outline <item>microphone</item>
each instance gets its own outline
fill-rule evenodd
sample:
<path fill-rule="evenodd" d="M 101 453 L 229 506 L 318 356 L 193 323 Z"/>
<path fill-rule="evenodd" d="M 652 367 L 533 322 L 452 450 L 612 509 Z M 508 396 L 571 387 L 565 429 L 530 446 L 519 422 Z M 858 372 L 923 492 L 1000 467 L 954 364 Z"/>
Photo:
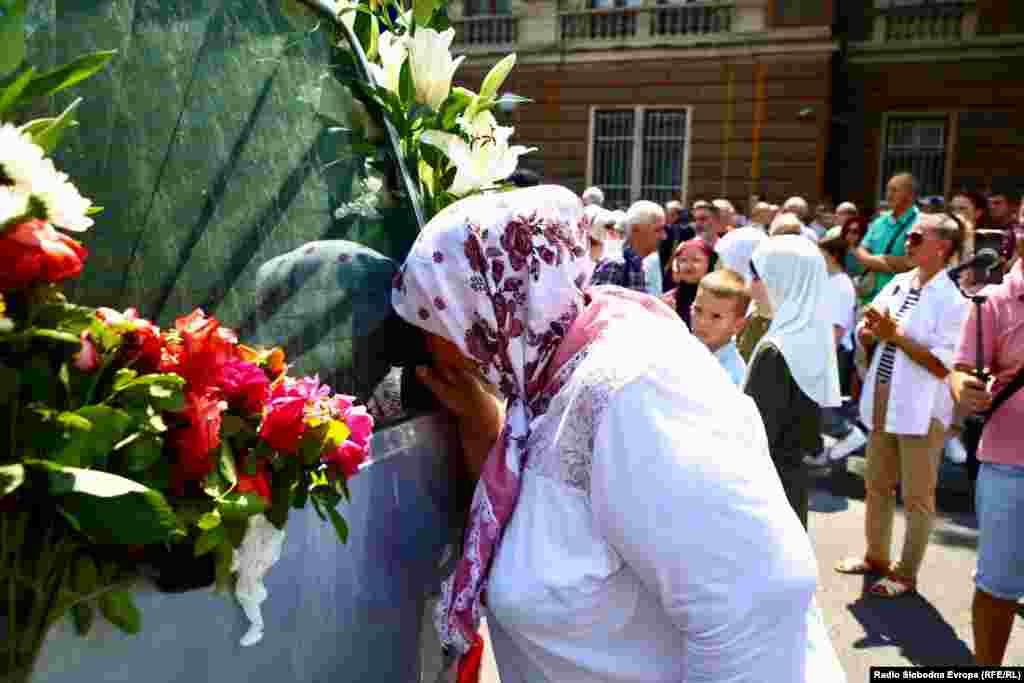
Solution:
<path fill-rule="evenodd" d="M 963 263 L 947 271 L 948 275 L 955 280 L 963 271 L 975 268 L 989 270 L 1000 262 L 1001 258 L 996 250 L 989 248 L 982 248 L 976 253 L 974 257 Z"/>

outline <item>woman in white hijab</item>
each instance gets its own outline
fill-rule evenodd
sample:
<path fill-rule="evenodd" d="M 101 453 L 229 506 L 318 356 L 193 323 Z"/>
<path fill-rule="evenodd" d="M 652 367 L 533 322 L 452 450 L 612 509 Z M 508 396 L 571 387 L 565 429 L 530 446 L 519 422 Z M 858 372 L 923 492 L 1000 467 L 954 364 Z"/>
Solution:
<path fill-rule="evenodd" d="M 750 261 L 758 246 L 769 237 L 763 231 L 753 227 L 743 227 L 736 229 L 722 237 L 714 247 L 714 251 L 718 254 L 720 267 L 726 268 L 740 274 L 749 285 L 751 281 Z"/>
<path fill-rule="evenodd" d="M 754 349 L 744 390 L 759 406 L 768 436 L 770 452 L 790 502 L 806 528 L 809 480 L 803 458 L 817 451 L 821 430 L 821 407 L 837 407 L 841 400 L 834 336 L 828 317 L 821 315 L 829 279 L 824 259 L 814 244 L 800 236 L 786 235 L 768 239 L 756 251 L 751 261 L 752 288 L 767 298 L 774 312 L 770 328 Z"/>

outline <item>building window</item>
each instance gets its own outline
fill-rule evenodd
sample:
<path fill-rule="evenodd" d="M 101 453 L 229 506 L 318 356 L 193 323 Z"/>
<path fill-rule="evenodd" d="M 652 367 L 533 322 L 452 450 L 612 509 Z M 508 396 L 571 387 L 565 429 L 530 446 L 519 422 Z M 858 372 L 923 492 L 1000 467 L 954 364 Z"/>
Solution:
<path fill-rule="evenodd" d="M 591 162 L 589 183 L 601 187 L 605 196 L 605 206 L 609 208 L 624 208 L 634 201 L 644 199 L 662 203 L 682 197 L 686 177 L 688 125 L 689 111 L 684 108 L 652 108 L 642 106 L 629 109 L 594 109 L 591 136 Z"/>
<path fill-rule="evenodd" d="M 922 196 L 944 195 L 945 185 L 947 117 L 887 116 L 882 161 L 881 196 L 885 196 L 885 184 L 895 173 L 908 172 L 913 174 L 918 184 L 918 193 Z"/>
<path fill-rule="evenodd" d="M 464 5 L 464 16 L 469 17 L 504 15 L 511 14 L 511 7 L 510 0 L 465 0 Z"/>

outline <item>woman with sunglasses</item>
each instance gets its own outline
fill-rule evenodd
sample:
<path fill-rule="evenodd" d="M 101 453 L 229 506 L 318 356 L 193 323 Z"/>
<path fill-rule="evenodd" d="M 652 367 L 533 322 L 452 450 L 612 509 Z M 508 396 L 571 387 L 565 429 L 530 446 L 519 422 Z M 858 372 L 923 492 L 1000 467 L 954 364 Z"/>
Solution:
<path fill-rule="evenodd" d="M 867 310 L 857 333 L 861 342 L 868 349 L 871 360 L 860 403 L 861 418 L 873 429 L 867 446 L 866 497 L 866 551 L 863 556 L 846 559 L 835 566 L 839 573 L 876 575 L 882 577 L 870 587 L 870 593 L 889 599 L 916 591 L 917 576 L 925 554 L 935 511 L 935 492 L 942 449 L 953 415 L 953 403 L 946 382 L 969 305 L 944 270 L 961 248 L 963 231 L 960 221 L 949 214 L 924 215 L 906 236 L 906 252 L 915 269 L 898 275 L 884 287 Z M 908 528 L 899 562 L 891 566 L 890 557 L 897 484 L 901 487 Z"/>

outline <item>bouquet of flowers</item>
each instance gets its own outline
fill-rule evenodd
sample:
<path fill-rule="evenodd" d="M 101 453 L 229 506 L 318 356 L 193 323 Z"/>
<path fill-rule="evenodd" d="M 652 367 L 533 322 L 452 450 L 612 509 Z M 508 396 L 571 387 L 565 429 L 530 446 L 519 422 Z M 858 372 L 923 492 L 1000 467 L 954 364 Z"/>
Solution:
<path fill-rule="evenodd" d="M 516 170 L 520 156 L 535 149 L 509 143 L 515 128 L 499 125 L 492 111 L 499 106 L 530 101 L 512 94 L 499 95 L 499 90 L 516 63 L 516 54 L 510 54 L 494 65 L 482 82 L 479 94 L 462 87 L 451 87 L 454 74 L 465 57 L 453 57 L 450 50 L 455 34 L 447 19 L 442 0 L 415 0 L 409 8 L 400 0 L 366 0 L 362 2 L 341 1 L 336 3 L 338 14 L 356 36 L 369 62 L 371 84 L 355 78 L 349 85 L 365 107 L 368 117 L 388 120 L 397 134 L 407 166 L 417 177 L 427 220 L 456 200 L 482 191 L 506 189 L 502 182 Z M 380 131 L 371 119 L 355 131 L 368 139 L 356 142 L 371 150 L 373 130 Z"/>
<path fill-rule="evenodd" d="M 350 495 L 346 484 L 366 458 L 374 425 L 365 409 L 311 377 L 291 376 L 282 349 L 250 348 L 216 319 L 197 309 L 163 330 L 134 311 L 78 306 L 61 294 L 60 283 L 81 273 L 89 251 L 63 231 L 88 231 L 97 210 L 47 156 L 70 125 L 77 101 L 61 115 L 17 126 L 3 119 L 17 104 L 58 91 L 98 72 L 114 53 L 91 54 L 45 75 L 6 59 L 10 45 L 0 46 L 0 78 L 15 69 L 0 89 L 0 444 L 0 634 L 0 668 L 6 680 L 28 679 L 49 625 L 70 611 L 79 632 L 87 632 L 97 612 L 129 634 L 140 630 L 140 616 L 129 589 L 147 571 L 165 591 L 216 584 L 221 588 L 233 588 L 255 627 L 242 643 L 258 641 L 262 627 L 258 606 L 266 594 L 260 579 L 278 555 L 290 509 L 311 505 L 345 543 L 349 531 L 336 506 Z M 24 3 L 14 2 L 12 13 L 0 14 L 0 30 L 24 17 Z"/>

